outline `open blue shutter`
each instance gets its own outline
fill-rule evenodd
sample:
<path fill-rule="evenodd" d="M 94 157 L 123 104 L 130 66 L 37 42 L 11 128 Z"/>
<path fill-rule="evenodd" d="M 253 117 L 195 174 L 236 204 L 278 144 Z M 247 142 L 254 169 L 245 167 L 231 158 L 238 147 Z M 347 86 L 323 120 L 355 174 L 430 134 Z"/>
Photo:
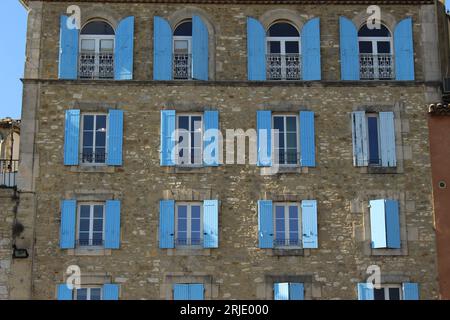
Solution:
<path fill-rule="evenodd" d="M 364 283 L 358 283 L 357 290 L 358 288 L 358 300 L 374 300 L 374 293 L 373 286 L 372 284 Z"/>
<path fill-rule="evenodd" d="M 414 56 L 412 22 L 412 18 L 408 18 L 399 22 L 396 27 L 394 33 L 395 62 L 396 70 L 395 69 L 396 76 L 396 80 L 403 81 L 411 81 L 415 79 L 414 70 Z"/>
<path fill-rule="evenodd" d="M 129 80 L 133 79 L 133 60 L 134 28 L 134 16 L 129 16 L 120 21 L 117 27 L 115 39 L 116 39 L 115 47 L 114 68 L 114 74 L 115 80 Z"/>
<path fill-rule="evenodd" d="M 289 300 L 289 283 L 274 283 L 274 300 Z"/>
<path fill-rule="evenodd" d="M 352 21 L 344 17 L 340 17 L 340 44 L 341 66 L 341 80 L 360 80 L 359 59 L 358 36 L 357 28 Z"/>
<path fill-rule="evenodd" d="M 402 288 L 403 286 L 403 300 L 419 300 L 419 287 L 417 283 L 403 283 Z"/>
<path fill-rule="evenodd" d="M 204 161 L 203 161 L 205 166 L 219 166 L 219 156 L 220 152 L 219 147 L 219 112 L 215 110 L 213 111 L 204 111 L 204 149 L 203 153 Z"/>
<path fill-rule="evenodd" d="M 397 248 L 397 249 L 401 248 L 400 226 L 399 209 L 399 202 L 395 200 L 386 200 L 385 203 L 386 225 L 387 241 L 387 247 L 390 248 Z"/>
<path fill-rule="evenodd" d="M 174 248 L 175 219 L 175 200 L 160 200 L 160 214 L 159 235 L 160 239 L 159 240 L 160 244 L 160 248 L 166 249 L 167 248 Z"/>
<path fill-rule="evenodd" d="M 172 80 L 173 76 L 173 72 L 172 68 L 173 64 L 172 55 L 173 53 L 172 30 L 168 21 L 160 17 L 156 16 L 154 18 L 154 34 L 153 36 L 154 40 L 153 49 L 154 53 L 153 70 L 153 74 L 154 80 Z"/>
<path fill-rule="evenodd" d="M 253 18 L 247 17 L 247 39 L 248 61 L 248 80 L 266 80 L 266 33 L 264 28 L 262 24 L 257 20 Z"/>
<path fill-rule="evenodd" d="M 257 166 L 272 166 L 272 134 L 271 136 L 272 120 L 271 111 L 257 111 Z"/>
<path fill-rule="evenodd" d="M 189 284 L 189 300 L 204 300 L 204 285 L 202 284 Z"/>
<path fill-rule="evenodd" d="M 321 59 L 320 36 L 320 18 L 314 18 L 309 21 L 304 25 L 301 36 L 302 64 L 303 80 L 308 81 L 317 80 L 321 80 Z"/>
<path fill-rule="evenodd" d="M 109 110 L 109 124 L 107 132 L 108 134 L 108 146 L 106 163 L 109 165 L 119 166 L 122 165 L 122 156 L 123 134 L 123 110 Z"/>
<path fill-rule="evenodd" d="M 67 284 L 59 284 L 57 287 L 57 299 L 60 300 L 73 300 L 73 292 L 72 290 L 68 288 Z"/>
<path fill-rule="evenodd" d="M 354 166 L 367 166 L 368 164 L 369 153 L 368 150 L 368 135 L 366 117 L 364 111 L 358 111 L 352 113 L 352 129 L 353 151 L 353 160 Z"/>
<path fill-rule="evenodd" d="M 314 116 L 314 112 L 308 111 L 301 111 L 300 114 L 300 158 L 300 162 L 302 167 L 315 167 L 315 133 Z"/>
<path fill-rule="evenodd" d="M 104 285 L 103 286 L 103 293 L 102 300 L 119 300 L 119 285 L 117 284 L 106 284 Z"/>
<path fill-rule="evenodd" d="M 80 110 L 74 109 L 66 110 L 65 115 L 65 123 L 64 158 L 64 165 L 78 165 L 79 138 L 80 132 Z"/>
<path fill-rule="evenodd" d="M 120 232 L 121 208 L 121 204 L 119 200 L 107 200 L 105 210 L 106 211 L 105 220 L 105 248 L 114 249 L 119 249 L 120 245 Z"/>
<path fill-rule="evenodd" d="M 61 208 L 61 216 L 60 239 L 60 249 L 70 249 L 75 248 L 76 212 L 76 200 L 63 200 Z"/>
<path fill-rule="evenodd" d="M 259 242 L 259 248 L 273 248 L 273 209 L 272 200 L 258 200 L 258 220 Z"/>
<path fill-rule="evenodd" d="M 317 200 L 303 200 L 301 204 L 302 210 L 302 218 L 303 248 L 318 248 L 318 230 L 317 207 Z"/>
<path fill-rule="evenodd" d="M 395 135 L 394 112 L 379 112 L 380 126 L 380 138 L 381 158 L 381 162 L 383 167 L 396 167 L 396 146 Z"/>
<path fill-rule="evenodd" d="M 174 300 L 189 300 L 189 285 L 187 284 L 174 284 L 174 288 L 173 297 Z"/>
<path fill-rule="evenodd" d="M 59 64 L 59 79 L 77 79 L 78 73 L 77 66 L 78 68 L 79 38 L 79 30 L 75 28 L 69 29 L 67 23 L 69 18 L 63 14 L 60 18 L 60 41 Z"/>
<path fill-rule="evenodd" d="M 202 80 L 208 80 L 208 72 L 209 58 L 208 51 L 209 45 L 208 32 L 207 28 L 205 24 L 199 16 L 194 15 L 192 21 L 192 57 L 193 61 L 192 65 L 193 71 L 193 79 Z"/>
<path fill-rule="evenodd" d="M 385 204 L 385 200 L 383 199 L 381 200 L 374 200 L 370 201 L 370 216 L 371 236 L 371 240 L 372 248 L 387 248 L 386 225 Z"/>
<path fill-rule="evenodd" d="M 161 110 L 161 161 L 161 166 L 175 166 L 175 160 L 173 156 L 172 158 L 172 151 L 174 151 L 175 146 L 175 142 L 172 138 L 172 134 L 174 134 L 175 128 L 175 110 Z M 175 152 L 173 152 L 173 155 L 175 155 Z"/>
<path fill-rule="evenodd" d="M 289 283 L 289 300 L 304 300 L 304 284 L 302 283 Z"/>
<path fill-rule="evenodd" d="M 219 200 L 205 200 L 203 203 L 203 218 L 204 240 L 204 248 L 218 248 L 219 241 L 218 236 L 218 224 L 219 204 Z"/>

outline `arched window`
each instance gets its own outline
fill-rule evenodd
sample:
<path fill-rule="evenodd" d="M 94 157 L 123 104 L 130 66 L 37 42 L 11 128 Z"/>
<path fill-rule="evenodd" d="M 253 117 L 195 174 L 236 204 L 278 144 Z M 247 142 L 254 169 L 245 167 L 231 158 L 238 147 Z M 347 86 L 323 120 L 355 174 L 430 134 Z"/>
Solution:
<path fill-rule="evenodd" d="M 383 25 L 378 29 L 369 29 L 365 23 L 360 29 L 358 33 L 358 37 L 360 58 L 360 75 L 361 79 L 372 80 L 383 80 L 392 79 L 395 77 L 394 72 L 394 64 L 392 50 L 393 52 L 393 40 L 390 32 L 387 27 Z"/>
<path fill-rule="evenodd" d="M 93 21 L 88 23 L 81 29 L 80 38 L 79 72 L 79 78 L 84 79 L 114 79 L 114 51 L 115 33 L 113 28 L 107 22 L 101 21 Z"/>
<path fill-rule="evenodd" d="M 301 78 L 300 61 L 300 34 L 296 27 L 289 23 L 285 22 L 277 22 L 269 27 L 266 37 L 267 45 L 267 79 L 272 80 L 298 80 Z"/>
<path fill-rule="evenodd" d="M 185 20 L 178 25 L 175 29 L 173 35 L 173 64 L 174 72 L 173 79 L 192 79 L 192 20 Z"/>

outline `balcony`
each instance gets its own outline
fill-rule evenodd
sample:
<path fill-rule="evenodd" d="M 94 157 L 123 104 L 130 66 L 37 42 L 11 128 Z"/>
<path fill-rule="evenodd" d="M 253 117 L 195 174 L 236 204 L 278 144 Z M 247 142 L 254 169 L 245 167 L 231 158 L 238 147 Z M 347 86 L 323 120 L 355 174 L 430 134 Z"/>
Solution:
<path fill-rule="evenodd" d="M 301 54 L 269 54 L 266 56 L 267 70 L 267 80 L 301 80 Z"/>
<path fill-rule="evenodd" d="M 395 79 L 394 55 L 390 54 L 360 54 L 360 80 L 391 80 Z"/>
<path fill-rule="evenodd" d="M 176 246 L 199 246 L 203 245 L 203 243 L 202 239 L 198 238 L 191 238 L 181 237 L 183 238 L 179 238 L 175 239 L 175 242 Z"/>
<path fill-rule="evenodd" d="M 76 247 L 79 248 L 99 247 L 103 247 L 104 245 L 104 240 L 100 238 L 101 239 L 80 239 L 76 240 Z"/>
<path fill-rule="evenodd" d="M 192 79 L 191 55 L 189 54 L 174 54 L 173 57 L 173 78 L 176 80 L 187 80 Z"/>
<path fill-rule="evenodd" d="M 112 52 L 104 53 L 80 52 L 79 57 L 79 64 L 78 75 L 79 79 L 114 79 L 114 55 Z"/>
<path fill-rule="evenodd" d="M 283 239 L 274 239 L 274 247 L 277 248 L 281 248 L 292 247 L 297 248 L 301 247 L 301 243 L 302 244 L 300 239 L 287 239 L 281 238 Z"/>
<path fill-rule="evenodd" d="M 0 187 L 3 187 L 12 188 L 17 186 L 16 180 L 17 176 L 19 161 L 20 160 L 6 160 L 0 159 Z"/>

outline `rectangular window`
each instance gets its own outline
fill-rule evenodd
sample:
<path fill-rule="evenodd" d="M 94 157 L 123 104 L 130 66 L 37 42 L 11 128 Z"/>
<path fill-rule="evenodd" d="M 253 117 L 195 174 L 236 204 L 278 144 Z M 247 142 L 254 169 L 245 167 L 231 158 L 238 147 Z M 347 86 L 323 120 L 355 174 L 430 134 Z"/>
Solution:
<path fill-rule="evenodd" d="M 77 289 L 74 290 L 75 294 L 74 300 L 102 300 L 102 288 L 98 287 L 87 287 L 83 288 Z"/>
<path fill-rule="evenodd" d="M 105 164 L 107 150 L 106 149 L 107 141 L 106 143 L 107 131 L 107 115 L 103 114 L 84 114 L 82 117 L 82 129 L 81 140 L 82 164 L 96 165 L 101 164 Z"/>
<path fill-rule="evenodd" d="M 177 164 L 187 166 L 198 166 L 203 164 L 203 158 L 202 154 L 203 144 L 203 118 L 201 114 L 195 114 L 191 115 L 177 115 L 177 130 L 178 134 L 177 155 Z"/>
<path fill-rule="evenodd" d="M 201 246 L 203 243 L 202 237 L 203 233 L 202 220 L 202 213 L 203 209 L 201 203 L 176 203 L 176 246 Z"/>
<path fill-rule="evenodd" d="M 401 285 L 382 285 L 380 289 L 374 288 L 374 300 L 402 300 L 402 292 Z"/>
<path fill-rule="evenodd" d="M 78 207 L 78 247 L 83 247 L 104 246 L 104 226 L 105 218 L 104 211 L 105 213 L 105 208 L 104 204 L 98 203 L 80 203 Z"/>
<path fill-rule="evenodd" d="M 304 284 L 302 283 L 286 282 L 279 282 L 275 283 L 274 283 L 273 287 L 274 293 L 274 300 L 304 300 Z"/>
<path fill-rule="evenodd" d="M 301 222 L 300 203 L 274 203 L 274 219 L 275 229 L 274 243 L 275 247 L 301 247 Z"/>
<path fill-rule="evenodd" d="M 379 140 L 380 142 L 379 129 L 379 119 L 378 114 L 374 113 L 372 114 L 367 114 L 367 127 L 368 131 L 369 153 L 369 166 L 377 166 L 381 165 L 381 160 L 380 153 L 381 155 L 380 145 Z"/>
<path fill-rule="evenodd" d="M 275 136 L 275 149 L 274 156 L 278 158 L 278 163 L 281 165 L 299 165 L 299 128 L 298 119 L 297 115 L 274 115 L 273 118 L 273 126 L 274 130 L 278 130 L 278 140 Z M 276 158 L 274 163 L 277 163 Z"/>

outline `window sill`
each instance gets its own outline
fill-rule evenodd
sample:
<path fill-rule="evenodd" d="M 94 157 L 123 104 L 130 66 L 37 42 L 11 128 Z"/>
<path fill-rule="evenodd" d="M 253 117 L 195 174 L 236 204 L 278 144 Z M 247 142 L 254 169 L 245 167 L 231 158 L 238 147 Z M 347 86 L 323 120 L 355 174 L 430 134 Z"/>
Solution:
<path fill-rule="evenodd" d="M 174 249 L 167 249 L 167 256 L 210 256 L 211 254 L 211 249 L 197 248 L 176 248 Z"/>
<path fill-rule="evenodd" d="M 76 249 L 71 249 L 67 250 L 67 255 L 72 256 L 110 256 L 112 252 L 112 250 L 111 249 L 97 248 L 74 248 Z"/>
<path fill-rule="evenodd" d="M 357 167 L 360 169 L 360 173 L 367 174 L 397 174 L 401 173 L 398 168 L 399 167 L 382 167 L 370 166 L 366 166 L 364 167 Z"/>
<path fill-rule="evenodd" d="M 214 167 L 193 167 L 195 166 L 190 167 L 186 166 L 187 167 L 178 166 L 174 166 L 176 167 L 168 167 L 168 172 L 172 173 L 183 174 L 183 173 L 190 174 L 205 174 L 212 173 L 212 168 Z"/>
<path fill-rule="evenodd" d="M 291 248 L 293 249 L 287 248 L 275 248 L 270 250 L 269 251 L 268 249 L 267 254 L 273 256 L 308 256 L 310 255 L 310 251 L 309 249 Z"/>
<path fill-rule="evenodd" d="M 407 244 L 403 241 L 401 241 L 401 248 L 399 249 L 380 248 L 378 249 L 370 248 L 371 250 L 371 255 L 374 256 L 406 256 L 408 255 Z"/>
<path fill-rule="evenodd" d="M 292 167 L 286 166 L 281 166 L 276 169 L 272 166 L 273 167 L 261 167 L 262 174 L 268 175 L 273 174 L 307 174 L 309 171 L 309 167 L 291 166 Z"/>
<path fill-rule="evenodd" d="M 104 165 L 100 166 L 71 166 L 70 169 L 71 172 L 90 173 L 112 173 L 116 172 L 116 167 L 114 166 L 109 166 Z"/>

